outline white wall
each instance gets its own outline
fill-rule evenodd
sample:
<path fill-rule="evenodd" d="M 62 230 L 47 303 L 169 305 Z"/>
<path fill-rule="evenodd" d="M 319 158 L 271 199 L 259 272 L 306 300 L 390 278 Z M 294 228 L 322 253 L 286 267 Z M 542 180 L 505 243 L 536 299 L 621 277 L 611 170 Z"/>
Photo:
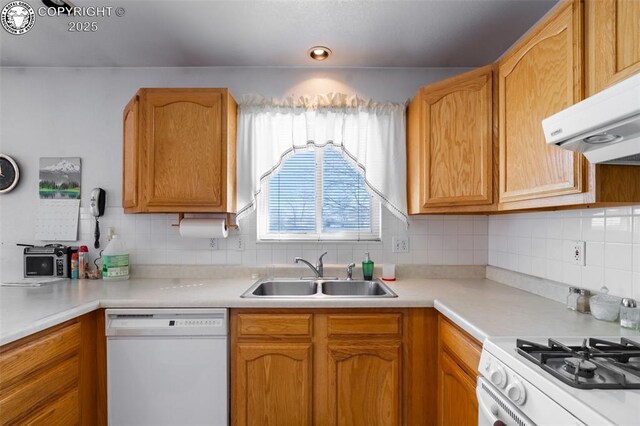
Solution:
<path fill-rule="evenodd" d="M 640 299 L 640 206 L 618 208 L 573 210 L 550 212 L 501 215 L 489 217 L 489 264 L 508 269 L 598 291 L 605 284 L 612 294 Z M 572 247 L 575 240 L 586 241 L 586 266 L 578 266 L 572 263 Z"/>
<path fill-rule="evenodd" d="M 90 189 L 99 186 L 106 190 L 109 209 L 101 223 L 104 235 L 108 226 L 114 226 L 132 250 L 134 262 L 147 263 L 289 263 L 294 254 L 312 257 L 324 247 L 319 245 L 275 244 L 255 244 L 255 216 L 249 218 L 242 231 L 247 237 L 247 250 L 240 252 L 226 248 L 232 243 L 223 242 L 219 251 L 210 251 L 207 241 L 181 240 L 169 224 L 174 221 L 173 215 L 135 216 L 121 214 L 122 108 L 139 87 L 229 87 L 236 97 L 246 93 L 260 93 L 268 97 L 335 92 L 353 93 L 378 100 L 407 101 L 420 86 L 464 71 L 464 69 L 362 69 L 246 68 L 0 68 L 0 152 L 13 156 L 21 166 L 21 183 L 12 193 L 0 196 L 0 240 L 2 244 L 0 273 L 4 277 L 22 274 L 21 250 L 14 245 L 18 242 L 33 243 L 38 201 L 38 158 L 50 156 L 78 156 L 82 158 L 82 205 L 87 206 Z M 372 250 L 373 260 L 409 263 L 486 264 L 487 217 L 434 217 L 431 231 L 426 228 L 427 220 L 415 219 L 407 233 L 391 215 L 383 216 L 383 244 L 324 245 L 332 253 L 327 260 L 342 263 L 361 260 L 365 250 Z M 391 252 L 391 235 L 411 235 L 411 253 L 398 255 Z M 84 208 L 80 228 L 81 242 L 90 245 L 92 230 L 91 221 Z"/>
<path fill-rule="evenodd" d="M 241 231 L 246 246 L 244 252 L 232 249 L 238 234 L 220 243 L 219 250 L 210 250 L 208 240 L 185 240 L 176 235 L 174 215 L 123 215 L 121 207 L 121 109 L 139 87 L 201 86 L 230 88 L 235 95 L 256 92 L 271 97 L 339 91 L 382 100 L 403 101 L 412 96 L 419 86 L 465 71 L 461 69 L 362 69 L 184 68 L 124 69 L 0 68 L 0 151 L 16 158 L 21 165 L 22 183 L 11 193 L 0 196 L 0 277 L 21 275 L 21 250 L 14 245 L 18 242 L 34 242 L 34 228 L 38 198 L 38 159 L 42 156 L 80 156 L 82 160 L 82 205 L 86 207 L 90 189 L 99 185 L 107 190 L 109 208 L 101 222 L 104 236 L 109 226 L 114 226 L 131 249 L 134 262 L 145 263 L 254 264 L 289 263 L 296 254 L 314 258 L 321 250 L 329 250 L 328 262 L 335 263 L 359 262 L 368 249 L 376 262 L 447 264 L 484 264 L 488 261 L 492 265 L 594 289 L 606 283 L 612 293 L 640 298 L 640 207 L 602 210 L 577 210 L 492 216 L 489 220 L 484 216 L 444 216 L 412 217 L 408 232 L 389 214 L 383 214 L 383 242 L 372 244 L 306 244 L 284 243 L 255 244 L 255 216 L 248 218 Z M 568 242 L 581 239 L 587 241 L 587 267 L 574 266 L 569 261 Z M 83 207 L 80 225 L 81 242 L 90 246 L 93 231 L 91 219 Z M 409 254 L 396 254 L 391 251 L 391 239 L 393 235 L 410 237 Z"/>

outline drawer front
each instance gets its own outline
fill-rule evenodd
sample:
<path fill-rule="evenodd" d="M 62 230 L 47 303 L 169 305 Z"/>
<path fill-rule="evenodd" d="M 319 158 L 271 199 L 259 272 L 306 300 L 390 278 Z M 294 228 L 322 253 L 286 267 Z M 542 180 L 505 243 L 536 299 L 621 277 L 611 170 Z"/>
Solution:
<path fill-rule="evenodd" d="M 389 337 L 392 336 L 400 336 L 402 333 L 402 314 L 398 313 L 391 313 L 387 314 L 344 314 L 328 315 L 328 336 L 351 336 L 356 335 L 379 336 Z"/>
<path fill-rule="evenodd" d="M 74 389 L 47 406 L 34 416 L 33 416 L 22 423 L 26 426 L 70 425 L 76 425 L 80 423 L 79 400 L 78 389 Z"/>
<path fill-rule="evenodd" d="M 478 369 L 482 345 L 475 339 L 446 320 L 440 317 L 439 322 L 439 327 L 440 341 L 444 349 L 450 353 L 472 373 L 476 374 Z"/>
<path fill-rule="evenodd" d="M 2 373 L 0 380 L 0 390 L 5 389 L 20 380 L 24 380 L 24 377 L 40 369 L 54 360 L 62 356 L 79 350 L 81 336 L 79 323 L 76 323 L 55 331 L 39 339 L 0 354 L 0 370 Z"/>
<path fill-rule="evenodd" d="M 237 318 L 237 333 L 239 337 L 272 336 L 305 337 L 311 337 L 312 333 L 312 314 L 239 314 Z"/>
<path fill-rule="evenodd" d="M 59 363 L 53 367 L 33 377 L 24 383 L 0 394 L 0 424 L 4 425 L 10 423 L 23 416 L 42 407 L 47 406 L 56 400 L 61 394 L 77 385 L 79 377 L 79 356 L 74 356 Z"/>

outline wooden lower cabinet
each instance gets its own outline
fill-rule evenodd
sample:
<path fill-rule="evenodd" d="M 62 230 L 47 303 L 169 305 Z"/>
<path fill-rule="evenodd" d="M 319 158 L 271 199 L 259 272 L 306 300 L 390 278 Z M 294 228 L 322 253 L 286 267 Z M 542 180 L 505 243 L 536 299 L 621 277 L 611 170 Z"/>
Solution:
<path fill-rule="evenodd" d="M 328 358 L 328 381 L 327 416 L 330 424 L 343 425 L 402 425 L 401 410 L 402 380 L 401 372 L 402 360 L 401 342 L 387 341 L 382 342 L 371 341 L 354 343 L 329 343 L 327 350 Z"/>
<path fill-rule="evenodd" d="M 383 425 L 435 425 L 436 397 L 429 384 L 435 389 L 437 340 L 436 331 L 437 317 L 433 309 L 334 310 L 255 310 L 240 309 L 231 311 L 231 424 L 236 425 L 276 425 L 280 426 L 325 425 Z"/>
<path fill-rule="evenodd" d="M 25 338 L 0 347 L 0 425 L 98 425 L 98 390 L 97 335 L 98 317 L 102 311 L 96 311 L 58 325 Z"/>
<path fill-rule="evenodd" d="M 478 419 L 478 415 L 477 411 L 478 407 L 477 400 L 475 393 L 475 380 L 470 376 L 450 357 L 446 351 L 440 355 L 440 364 L 438 376 L 439 411 L 438 422 L 439 425 L 477 425 Z"/>
<path fill-rule="evenodd" d="M 437 425 L 442 426 L 476 426 L 478 422 L 478 405 L 475 390 L 482 344 L 440 315 L 438 319 L 438 334 L 439 338 L 438 345 L 438 414 Z"/>
<path fill-rule="evenodd" d="M 232 413 L 235 418 L 234 423 L 245 425 L 297 425 L 312 424 L 312 347 L 310 343 L 239 343 L 234 349 L 235 372 L 234 381 L 237 403 Z"/>

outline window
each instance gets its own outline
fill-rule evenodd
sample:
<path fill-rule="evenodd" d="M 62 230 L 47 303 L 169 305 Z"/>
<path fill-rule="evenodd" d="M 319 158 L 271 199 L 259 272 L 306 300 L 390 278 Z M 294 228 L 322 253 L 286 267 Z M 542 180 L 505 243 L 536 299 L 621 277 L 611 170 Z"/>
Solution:
<path fill-rule="evenodd" d="M 346 159 L 341 151 L 332 147 L 326 147 L 295 153 L 286 159 L 279 170 L 271 176 L 264 185 L 259 202 L 258 239 L 266 240 L 380 240 L 380 205 L 369 193 L 365 185 L 362 173 Z"/>

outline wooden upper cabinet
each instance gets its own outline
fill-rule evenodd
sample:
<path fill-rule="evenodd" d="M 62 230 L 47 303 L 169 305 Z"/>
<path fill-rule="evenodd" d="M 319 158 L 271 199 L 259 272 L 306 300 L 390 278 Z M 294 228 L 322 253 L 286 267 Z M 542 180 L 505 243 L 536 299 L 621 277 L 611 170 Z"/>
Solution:
<path fill-rule="evenodd" d="M 541 125 L 543 119 L 584 99 L 583 87 L 584 56 L 587 56 L 588 84 L 592 93 L 637 71 L 639 26 L 627 23 L 629 16 L 637 25 L 640 0 L 618 1 L 586 0 L 587 53 L 583 56 L 583 2 L 579 0 L 564 0 L 498 61 L 499 146 L 500 210 L 515 210 L 549 208 L 564 206 L 580 207 L 604 204 L 634 204 L 640 201 L 640 168 L 635 167 L 599 164 L 589 164 L 581 154 L 546 144 Z M 605 79 L 601 69 L 607 61 L 619 64 L 618 70 Z M 603 29 L 614 31 L 618 38 L 615 43 L 604 36 Z M 610 48 L 607 54 L 601 53 L 607 43 Z"/>
<path fill-rule="evenodd" d="M 135 95 L 127 105 L 123 113 L 123 198 L 122 202 L 125 209 L 135 209 L 138 204 L 138 178 L 139 168 L 138 164 L 139 158 L 139 144 L 138 140 L 139 124 L 139 96 Z"/>
<path fill-rule="evenodd" d="M 235 211 L 236 104 L 227 89 L 141 89 L 125 109 L 124 116 L 124 157 L 123 206 L 126 212 L 163 212 L 168 213 L 209 212 L 222 213 Z"/>
<path fill-rule="evenodd" d="M 409 213 L 414 214 L 446 211 L 489 211 L 493 202 L 493 149 L 494 143 L 493 130 L 493 65 L 484 67 L 420 89 L 410 104 L 408 114 L 408 138 L 407 142 Z"/>
<path fill-rule="evenodd" d="M 582 17 L 580 1 L 566 1 L 503 57 L 499 61 L 499 104 L 500 198 L 501 203 L 582 192 L 585 187 L 584 182 L 586 163 L 582 155 L 546 144 L 541 124 L 543 119 L 568 107 L 582 99 Z"/>
<path fill-rule="evenodd" d="M 640 0 L 586 0 L 585 5 L 587 81 L 587 94 L 592 95 L 615 83 L 640 72 Z"/>

